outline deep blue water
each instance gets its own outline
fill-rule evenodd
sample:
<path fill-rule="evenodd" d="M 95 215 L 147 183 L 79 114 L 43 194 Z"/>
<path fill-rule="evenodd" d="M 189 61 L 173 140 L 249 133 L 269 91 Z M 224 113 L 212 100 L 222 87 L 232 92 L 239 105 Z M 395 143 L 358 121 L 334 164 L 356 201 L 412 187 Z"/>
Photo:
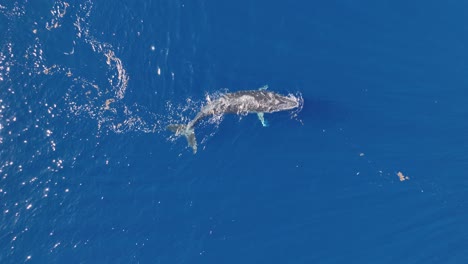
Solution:
<path fill-rule="evenodd" d="M 463 1 L 362 1 L 358 3 L 347 1 L 152 1 L 0 1 L 0 263 L 464 263 L 468 263 L 468 148 L 468 54 L 467 3 Z M 265 116 L 271 126 L 263 128 L 255 116 L 225 116 L 221 122 L 206 122 L 196 127 L 200 150 L 193 156 L 184 139 L 173 137 L 164 127 L 173 122 L 186 122 L 195 115 L 207 97 L 227 91 L 255 89 L 267 84 L 272 92 L 300 94 L 305 102 L 300 113 L 277 113 Z M 400 182 L 398 172 L 409 178 Z"/>

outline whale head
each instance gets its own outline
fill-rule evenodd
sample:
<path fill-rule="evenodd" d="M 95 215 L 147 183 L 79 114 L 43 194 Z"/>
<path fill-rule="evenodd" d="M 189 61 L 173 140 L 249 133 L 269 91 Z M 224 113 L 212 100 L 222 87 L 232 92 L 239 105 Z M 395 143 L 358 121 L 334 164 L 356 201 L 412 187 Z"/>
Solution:
<path fill-rule="evenodd" d="M 274 95 L 274 100 L 271 101 L 271 105 L 270 106 L 276 110 L 274 111 L 280 111 L 291 110 L 299 107 L 300 105 L 300 99 L 292 94 L 285 96 L 277 94 Z"/>

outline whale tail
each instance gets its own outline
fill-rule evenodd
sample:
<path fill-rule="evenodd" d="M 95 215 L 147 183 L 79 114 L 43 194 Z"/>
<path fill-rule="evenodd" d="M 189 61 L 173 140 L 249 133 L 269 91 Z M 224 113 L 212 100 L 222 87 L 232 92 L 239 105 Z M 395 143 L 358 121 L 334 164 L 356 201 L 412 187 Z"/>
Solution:
<path fill-rule="evenodd" d="M 197 150 L 197 144 L 195 134 L 193 127 L 191 127 L 191 128 L 186 125 L 176 124 L 172 125 L 167 126 L 167 129 L 175 133 L 176 136 L 184 135 L 188 141 L 188 145 L 193 149 L 193 153 L 196 154 Z"/>

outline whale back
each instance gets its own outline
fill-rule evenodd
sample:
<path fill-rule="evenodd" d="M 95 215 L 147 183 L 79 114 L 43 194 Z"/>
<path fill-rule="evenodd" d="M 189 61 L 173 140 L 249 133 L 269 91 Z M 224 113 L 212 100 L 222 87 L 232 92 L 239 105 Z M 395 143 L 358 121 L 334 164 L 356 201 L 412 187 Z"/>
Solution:
<path fill-rule="evenodd" d="M 226 93 L 219 98 L 208 103 L 200 112 L 205 115 L 218 115 L 226 113 L 244 114 L 253 113 L 269 113 L 293 109 L 299 106 L 299 100 L 292 95 L 284 96 L 276 93 L 263 90 L 256 91 L 241 91 L 233 93 Z"/>

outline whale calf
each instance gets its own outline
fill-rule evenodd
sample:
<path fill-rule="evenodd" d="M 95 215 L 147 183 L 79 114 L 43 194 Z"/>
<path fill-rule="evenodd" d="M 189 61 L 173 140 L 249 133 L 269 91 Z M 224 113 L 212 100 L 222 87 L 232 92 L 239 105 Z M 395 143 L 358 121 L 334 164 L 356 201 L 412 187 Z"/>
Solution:
<path fill-rule="evenodd" d="M 267 86 L 266 86 L 257 90 L 248 90 L 222 94 L 220 97 L 212 101 L 207 98 L 207 104 L 203 106 L 194 119 L 187 124 L 174 124 L 167 126 L 167 129 L 175 133 L 176 137 L 182 135 L 186 137 L 188 144 L 193 150 L 194 155 L 197 151 L 197 144 L 194 129 L 195 125 L 201 120 L 206 117 L 211 116 L 221 115 L 229 113 L 244 115 L 251 113 L 256 113 L 263 126 L 268 126 L 264 118 L 264 113 L 270 113 L 295 109 L 301 106 L 302 99 L 291 94 L 287 95 L 283 95 L 266 90 Z"/>

